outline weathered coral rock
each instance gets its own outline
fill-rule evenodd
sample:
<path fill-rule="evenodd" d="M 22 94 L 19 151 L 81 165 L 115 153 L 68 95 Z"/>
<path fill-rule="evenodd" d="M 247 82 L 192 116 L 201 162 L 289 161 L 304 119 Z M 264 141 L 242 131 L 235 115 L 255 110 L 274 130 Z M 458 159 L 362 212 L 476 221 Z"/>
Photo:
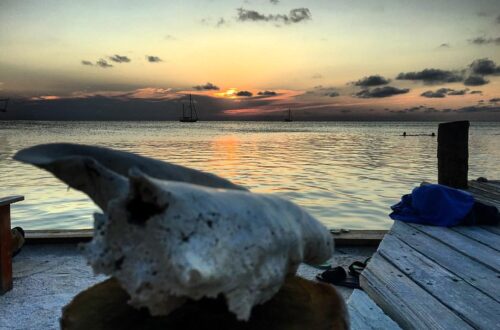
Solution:
<path fill-rule="evenodd" d="M 153 161 L 139 158 L 141 167 L 135 165 L 135 155 L 119 153 L 128 163 L 117 168 L 112 159 L 116 152 L 99 149 L 99 155 L 94 158 L 92 153 L 72 155 L 56 152 L 56 145 L 49 145 L 50 152 L 44 152 L 45 145 L 18 152 L 15 158 L 46 169 L 68 184 L 87 193 L 105 212 L 95 216 L 94 238 L 85 248 L 85 253 L 95 272 L 114 276 L 130 296 L 130 304 L 136 307 L 147 307 L 152 315 L 167 315 L 190 299 L 214 298 L 221 296 L 226 300 L 228 308 L 241 320 L 247 320 L 254 306 L 266 302 L 276 294 L 289 274 L 294 274 L 300 262 L 321 263 L 330 257 L 333 251 L 333 241 L 327 229 L 297 205 L 273 195 L 253 194 L 219 177 L 165 163 L 157 166 L 143 166 Z M 181 180 L 175 180 L 177 171 Z"/>

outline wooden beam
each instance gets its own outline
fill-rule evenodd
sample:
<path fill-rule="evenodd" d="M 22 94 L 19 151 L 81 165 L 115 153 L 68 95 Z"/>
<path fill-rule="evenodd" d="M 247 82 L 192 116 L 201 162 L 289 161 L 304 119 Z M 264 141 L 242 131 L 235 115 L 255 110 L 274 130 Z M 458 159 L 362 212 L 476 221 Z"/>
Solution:
<path fill-rule="evenodd" d="M 12 289 L 12 240 L 11 227 L 10 204 L 24 200 L 24 196 L 10 196 L 8 197 L 0 198 L 0 295 L 1 295 Z"/>
<path fill-rule="evenodd" d="M 26 230 L 26 244 L 47 244 L 70 243 L 77 243 L 91 241 L 93 234 L 93 229 L 87 229 L 65 230 Z M 387 230 L 350 230 L 347 232 L 343 232 L 336 234 L 332 234 L 334 238 L 336 246 L 377 246 L 387 232 Z"/>
<path fill-rule="evenodd" d="M 11 226 L 10 215 L 10 204 L 0 205 L 0 295 L 1 295 L 12 289 L 12 270 L 11 231 L 10 224 Z"/>
<path fill-rule="evenodd" d="M 0 198 L 0 206 L 3 206 L 12 204 L 16 202 L 24 200 L 24 196 L 16 195 L 12 196 L 11 196 Z"/>
<path fill-rule="evenodd" d="M 468 121 L 456 121 L 458 122 L 440 123 L 438 130 L 438 148 L 437 152 L 438 162 L 438 183 L 444 185 L 455 188 L 463 189 L 467 189 L 468 171 L 468 133 L 470 125 Z"/>
<path fill-rule="evenodd" d="M 371 246 L 375 247 L 379 245 L 384 236 L 388 231 L 386 230 L 350 230 L 347 232 L 343 232 L 336 234 L 332 234 L 334 238 L 335 242 L 335 246 Z"/>

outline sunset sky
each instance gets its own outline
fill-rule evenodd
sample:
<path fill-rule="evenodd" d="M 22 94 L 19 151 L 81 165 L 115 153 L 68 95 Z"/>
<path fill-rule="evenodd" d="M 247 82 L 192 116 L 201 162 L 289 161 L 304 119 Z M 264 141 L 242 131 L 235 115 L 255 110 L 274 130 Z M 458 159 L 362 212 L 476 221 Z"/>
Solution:
<path fill-rule="evenodd" d="M 193 93 L 199 106 L 201 119 L 280 119 L 286 109 L 291 108 L 299 120 L 434 120 L 464 118 L 475 120 L 500 120 L 500 0 L 377 0 L 325 0 L 309 1 L 283 0 L 85 1 L 46 1 L 2 0 L 0 6 L 0 97 L 11 97 L 8 111 L 0 114 L 1 119 L 176 119 L 186 94 Z"/>

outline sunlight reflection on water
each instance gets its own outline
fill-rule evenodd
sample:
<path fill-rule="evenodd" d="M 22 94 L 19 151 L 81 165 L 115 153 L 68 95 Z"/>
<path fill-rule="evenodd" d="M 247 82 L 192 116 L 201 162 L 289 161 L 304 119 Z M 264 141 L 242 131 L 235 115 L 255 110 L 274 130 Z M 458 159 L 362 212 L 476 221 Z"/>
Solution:
<path fill-rule="evenodd" d="M 88 228 L 92 226 L 92 212 L 99 210 L 84 194 L 68 189 L 63 184 L 46 172 L 11 160 L 12 155 L 20 149 L 41 143 L 68 142 L 99 145 L 133 152 L 214 173 L 248 187 L 254 192 L 275 193 L 292 200 L 308 210 L 327 226 L 360 229 L 376 229 L 387 228 L 392 224 L 388 218 L 389 206 L 398 201 L 400 196 L 424 180 L 436 181 L 436 139 L 428 136 L 400 137 L 401 133 L 415 134 L 437 132 L 437 123 L 358 123 L 294 122 L 290 123 L 272 122 L 200 122 L 192 125 L 173 122 L 0 122 L 0 196 L 18 194 L 25 195 L 26 200 L 13 206 L 13 224 L 29 229 Z M 498 166 L 500 159 L 500 123 L 472 123 L 470 135 L 470 178 L 481 176 L 499 179 L 500 175 Z"/>

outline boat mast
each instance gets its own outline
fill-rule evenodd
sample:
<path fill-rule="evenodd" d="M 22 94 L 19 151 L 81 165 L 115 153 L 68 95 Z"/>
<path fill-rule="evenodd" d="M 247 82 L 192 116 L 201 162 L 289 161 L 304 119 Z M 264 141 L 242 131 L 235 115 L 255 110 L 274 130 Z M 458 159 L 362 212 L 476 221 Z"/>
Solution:
<path fill-rule="evenodd" d="M 190 98 L 189 102 L 190 106 L 190 117 L 192 120 L 193 116 L 193 105 L 192 98 L 192 94 L 189 94 L 189 98 Z"/>
<path fill-rule="evenodd" d="M 193 110 L 194 112 L 194 119 L 198 119 L 197 115 L 197 111 L 194 103 L 192 100 L 192 96 L 190 93 L 190 116 L 192 120 L 193 118 Z"/>

